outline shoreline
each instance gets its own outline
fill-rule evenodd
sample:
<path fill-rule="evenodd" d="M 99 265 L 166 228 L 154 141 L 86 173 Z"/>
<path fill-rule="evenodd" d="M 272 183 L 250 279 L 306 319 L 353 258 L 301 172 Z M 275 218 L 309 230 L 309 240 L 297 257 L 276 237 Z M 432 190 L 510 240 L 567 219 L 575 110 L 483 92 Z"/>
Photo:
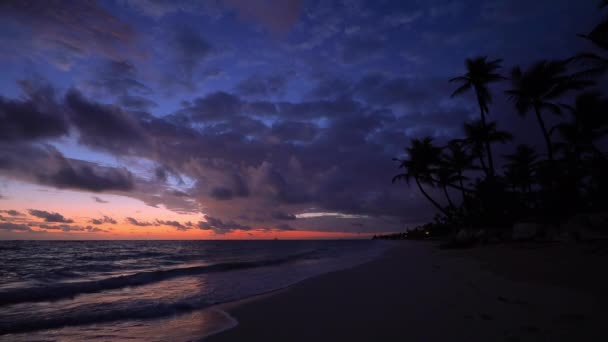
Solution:
<path fill-rule="evenodd" d="M 558 282 L 552 284 L 522 281 L 501 269 L 493 269 L 478 258 L 497 250 L 495 246 L 463 252 L 439 250 L 434 242 L 398 242 L 378 258 L 353 267 L 316 276 L 278 290 L 237 301 L 218 305 L 215 309 L 224 311 L 237 322 L 236 326 L 205 337 L 204 341 L 274 340 L 307 341 L 343 340 L 360 341 L 378 340 L 393 341 L 408 339 L 414 341 L 518 341 L 546 339 L 551 341 L 592 340 L 602 332 L 601 318 L 607 317 L 606 305 L 598 305 L 608 301 L 598 293 L 589 294 L 566 287 Z M 499 254 L 508 258 L 517 254 L 511 246 L 502 246 Z M 534 252 L 529 252 L 522 255 L 529 258 Z M 511 264 L 525 260 L 510 260 Z M 574 248 L 569 245 L 558 248 Z"/>

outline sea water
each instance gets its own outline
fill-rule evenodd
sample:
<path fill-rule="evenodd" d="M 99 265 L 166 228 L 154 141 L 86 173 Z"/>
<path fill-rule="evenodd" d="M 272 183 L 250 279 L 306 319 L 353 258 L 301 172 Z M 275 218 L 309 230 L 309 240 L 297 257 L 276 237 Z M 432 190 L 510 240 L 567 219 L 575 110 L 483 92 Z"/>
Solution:
<path fill-rule="evenodd" d="M 0 341 L 195 341 L 238 324 L 229 315 L 217 309 L 214 305 L 238 300 L 283 288 L 313 276 L 354 266 L 370 260 L 382 254 L 387 247 L 386 242 L 369 240 L 297 241 L 282 241 L 0 241 Z"/>

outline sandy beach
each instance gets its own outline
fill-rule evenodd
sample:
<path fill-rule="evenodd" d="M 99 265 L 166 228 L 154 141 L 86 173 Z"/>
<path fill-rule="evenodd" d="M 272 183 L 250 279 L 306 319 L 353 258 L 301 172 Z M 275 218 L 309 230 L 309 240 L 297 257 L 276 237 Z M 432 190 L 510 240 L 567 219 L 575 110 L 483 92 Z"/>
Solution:
<path fill-rule="evenodd" d="M 554 245 L 520 244 L 497 246 L 487 246 L 465 251 L 445 251 L 437 249 L 432 242 L 395 242 L 395 246 L 379 259 L 351 269 L 331 273 L 307 280 L 282 291 L 222 308 L 238 321 L 237 327 L 209 337 L 208 341 L 504 341 L 600 341 L 606 338 L 605 321 L 608 317 L 605 268 L 607 258 L 605 244 L 560 244 Z"/>

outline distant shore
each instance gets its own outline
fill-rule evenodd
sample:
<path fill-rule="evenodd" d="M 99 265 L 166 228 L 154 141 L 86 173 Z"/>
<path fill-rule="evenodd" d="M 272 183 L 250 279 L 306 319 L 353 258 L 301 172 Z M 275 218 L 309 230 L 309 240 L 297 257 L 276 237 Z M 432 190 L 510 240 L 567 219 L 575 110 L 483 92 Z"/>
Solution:
<path fill-rule="evenodd" d="M 608 315 L 608 295 L 604 292 L 608 285 L 605 273 L 608 247 L 607 243 L 567 244 L 545 244 L 523 243 L 487 246 L 465 251 L 446 251 L 437 249 L 432 242 L 399 241 L 385 256 L 354 268 L 327 274 L 307 280 L 281 291 L 223 307 L 239 323 L 236 327 L 209 337 L 205 341 L 459 341 L 595 341 L 604 336 L 605 319 Z"/>

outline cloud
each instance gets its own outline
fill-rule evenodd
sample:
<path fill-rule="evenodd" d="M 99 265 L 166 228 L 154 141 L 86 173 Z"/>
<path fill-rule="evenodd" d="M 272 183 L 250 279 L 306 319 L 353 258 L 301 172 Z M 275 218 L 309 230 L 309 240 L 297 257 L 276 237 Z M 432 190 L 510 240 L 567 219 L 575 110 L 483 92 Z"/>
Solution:
<path fill-rule="evenodd" d="M 237 223 L 233 221 L 227 221 L 225 222 L 218 218 L 216 218 L 206 215 L 204 217 L 206 221 L 199 221 L 197 225 L 199 229 L 204 230 L 212 230 L 216 234 L 225 234 L 235 230 L 248 230 L 253 229 L 249 226 L 243 225 Z"/>
<path fill-rule="evenodd" d="M 276 213 L 275 211 L 272 215 L 273 218 L 279 220 L 294 220 L 296 219 L 296 215 L 278 211 Z"/>
<path fill-rule="evenodd" d="M 295 229 L 290 226 L 291 225 L 285 224 L 280 224 L 276 226 L 276 230 L 290 231 L 295 230 Z"/>
<path fill-rule="evenodd" d="M 136 226 L 154 226 L 158 224 L 150 222 L 144 221 L 139 221 L 134 218 L 130 217 L 126 217 L 125 221 L 126 220 L 129 223 Z"/>
<path fill-rule="evenodd" d="M 416 10 L 418 11 L 406 12 L 400 12 L 392 13 L 384 17 L 383 22 L 386 26 L 392 28 L 396 28 L 400 26 L 411 24 L 419 19 L 423 16 L 423 10 Z"/>
<path fill-rule="evenodd" d="M 288 80 L 285 75 L 275 75 L 263 76 L 256 74 L 254 74 L 240 81 L 236 86 L 237 93 L 244 96 L 278 96 L 283 95 Z"/>
<path fill-rule="evenodd" d="M 24 214 L 18 211 L 14 210 L 0 210 L 0 212 L 6 213 L 7 214 L 11 216 L 24 216 Z"/>
<path fill-rule="evenodd" d="M 69 188 L 87 190 L 97 192 L 112 190 L 117 190 L 128 191 L 134 189 L 134 176 L 125 168 L 121 168 L 101 167 L 93 163 L 64 159 L 60 160 L 61 165 L 57 172 L 50 174 L 39 174 L 38 178 L 41 183 L 54 186 L 58 188 Z"/>
<path fill-rule="evenodd" d="M 352 64 L 365 61 L 372 57 L 380 54 L 385 49 L 385 41 L 379 37 L 371 36 L 373 37 L 355 37 L 345 42 L 342 49 L 342 53 L 341 57 L 343 62 L 347 64 Z"/>
<path fill-rule="evenodd" d="M 235 116 L 241 112 L 242 108 L 242 103 L 239 97 L 222 91 L 218 91 L 209 94 L 203 97 L 195 99 L 192 104 L 181 111 L 188 114 L 196 121 L 206 121 L 223 120 Z"/>
<path fill-rule="evenodd" d="M 95 71 L 92 76 L 92 79 L 87 82 L 87 86 L 102 94 L 107 94 L 115 96 L 125 96 L 133 93 L 141 95 L 149 95 L 153 93 L 152 89 L 142 83 L 136 79 L 137 70 L 134 64 L 126 60 L 110 60 L 103 61 L 100 67 L 94 69 Z"/>
<path fill-rule="evenodd" d="M 175 29 L 169 42 L 169 46 L 173 59 L 173 69 L 174 73 L 166 76 L 171 80 L 182 85 L 191 90 L 194 88 L 194 84 L 195 76 L 199 66 L 207 59 L 217 52 L 214 48 L 195 28 L 188 26 L 182 26 Z"/>
<path fill-rule="evenodd" d="M 45 222 L 52 222 L 69 223 L 73 223 L 74 221 L 70 219 L 65 218 L 64 216 L 58 213 L 54 212 L 42 211 L 44 210 L 29 209 L 28 211 L 30 215 L 40 218 L 44 219 Z"/>
<path fill-rule="evenodd" d="M 24 224 L 18 224 L 7 222 L 0 222 L 0 230 L 15 231 L 31 231 L 31 228 Z"/>
<path fill-rule="evenodd" d="M 76 126 L 80 133 L 79 140 L 82 144 L 116 153 L 127 154 L 136 149 L 144 149 L 149 142 L 137 121 L 132 115 L 116 106 L 106 105 L 101 104 L 88 100 L 78 90 L 72 89 L 65 95 L 65 102 L 68 109 L 68 115 L 72 123 Z"/>
<path fill-rule="evenodd" d="M 35 85 L 29 82 L 24 81 L 20 83 L 26 96 L 23 100 L 11 100 L 0 96 L 0 142 L 29 141 L 60 137 L 68 133 L 68 124 L 62 114 L 56 110 L 56 105 L 54 102 L 54 89 L 47 85 Z"/>
<path fill-rule="evenodd" d="M 253 19 L 264 27 L 276 33 L 283 33 L 291 29 L 296 23 L 300 16 L 302 5 L 302 0 L 273 0 L 259 1 L 237 0 L 222 0 L 225 5 L 236 10 L 243 17 Z"/>
<path fill-rule="evenodd" d="M 96 196 L 92 196 L 92 198 L 93 198 L 95 202 L 105 204 L 105 203 L 109 203 L 109 202 L 100 198 Z"/>
<path fill-rule="evenodd" d="M 21 55 L 49 62 L 59 68 L 65 70 L 70 69 L 76 60 L 98 56 L 119 59 L 131 51 L 137 36 L 131 26 L 104 9 L 93 1 L 68 1 L 56 0 L 48 1 L 43 4 L 37 2 L 13 0 L 5 0 L 0 5 L 0 18 L 9 23 L 19 28 L 19 32 L 28 32 L 29 40 L 22 37 L 11 37 L 13 51 L 5 50 L 5 54 L 17 52 Z"/>
<path fill-rule="evenodd" d="M 281 141 L 310 141 L 314 139 L 319 132 L 319 128 L 316 124 L 309 122 L 302 122 L 294 121 L 288 120 L 290 121 L 278 121 L 273 124 L 272 129 L 272 134 L 276 136 Z"/>
<path fill-rule="evenodd" d="M 114 219 L 108 216 L 103 216 L 102 218 L 98 219 L 91 219 L 89 222 L 96 225 L 106 224 L 117 224 L 117 221 Z"/>
<path fill-rule="evenodd" d="M 156 223 L 159 225 L 164 225 L 173 227 L 180 231 L 182 231 L 189 230 L 191 225 L 190 223 L 189 225 L 183 224 L 177 221 L 165 220 L 158 220 L 157 218 Z"/>
<path fill-rule="evenodd" d="M 66 224 L 51 225 L 45 224 L 38 224 L 36 225 L 32 224 L 32 226 L 35 226 L 41 229 L 48 230 L 60 230 L 63 232 L 87 232 L 91 233 L 106 232 L 110 231 L 99 228 L 91 226 L 68 225 Z"/>

